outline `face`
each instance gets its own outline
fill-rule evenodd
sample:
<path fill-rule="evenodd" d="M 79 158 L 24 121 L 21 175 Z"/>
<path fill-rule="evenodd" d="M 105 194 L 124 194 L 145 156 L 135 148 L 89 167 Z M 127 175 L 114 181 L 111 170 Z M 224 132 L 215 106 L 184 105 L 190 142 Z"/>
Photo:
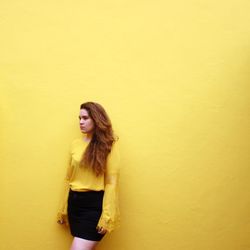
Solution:
<path fill-rule="evenodd" d="M 89 134 L 93 132 L 94 128 L 94 123 L 93 119 L 89 116 L 88 111 L 85 109 L 80 109 L 79 117 L 80 127 L 81 132 L 84 133 Z"/>

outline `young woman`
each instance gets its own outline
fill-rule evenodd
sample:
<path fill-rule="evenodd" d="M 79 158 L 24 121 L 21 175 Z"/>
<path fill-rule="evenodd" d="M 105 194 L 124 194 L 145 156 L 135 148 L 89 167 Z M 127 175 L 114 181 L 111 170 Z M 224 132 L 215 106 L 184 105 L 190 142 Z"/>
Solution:
<path fill-rule="evenodd" d="M 100 104 L 92 102 L 81 103 L 79 115 L 80 127 L 82 134 L 81 138 L 75 139 L 72 143 L 70 153 L 70 160 L 66 176 L 66 188 L 64 198 L 59 212 L 57 218 L 58 223 L 69 225 L 72 236 L 74 236 L 71 248 L 71 250 L 93 250 L 106 233 L 115 229 L 119 224 L 120 218 L 119 213 L 117 188 L 119 173 L 119 154 L 117 148 L 117 140 L 114 135 L 111 122 L 105 110 Z"/>

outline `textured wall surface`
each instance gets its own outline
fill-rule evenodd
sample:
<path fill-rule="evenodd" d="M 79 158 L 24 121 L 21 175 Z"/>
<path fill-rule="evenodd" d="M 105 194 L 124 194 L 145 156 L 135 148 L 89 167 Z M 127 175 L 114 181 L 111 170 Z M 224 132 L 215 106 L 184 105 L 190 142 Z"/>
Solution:
<path fill-rule="evenodd" d="M 71 140 L 80 135 L 78 124 L 79 103 L 91 100 L 100 102 L 109 113 L 120 139 L 121 163 L 120 197 L 122 220 L 121 228 L 104 238 L 97 250 L 250 250 L 250 181 L 249 159 L 250 141 L 250 42 L 250 2 L 246 0 L 231 1 L 199 0 L 97 1 L 60 1 L 2 0 L 0 4 L 0 112 L 1 122 L 0 129 L 1 189 L 0 218 L 0 250 L 68 250 L 72 239 L 67 229 L 56 224 L 56 216 L 66 168 L 67 154 Z"/>

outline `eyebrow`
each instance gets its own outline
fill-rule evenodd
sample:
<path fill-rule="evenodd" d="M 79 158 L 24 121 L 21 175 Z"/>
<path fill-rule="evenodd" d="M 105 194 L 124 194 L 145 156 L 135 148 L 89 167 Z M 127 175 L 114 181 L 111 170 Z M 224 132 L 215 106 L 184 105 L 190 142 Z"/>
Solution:
<path fill-rule="evenodd" d="M 77 116 L 80 118 L 82 118 L 80 117 L 87 118 L 90 116 L 86 115 L 79 116 L 81 115 Z"/>

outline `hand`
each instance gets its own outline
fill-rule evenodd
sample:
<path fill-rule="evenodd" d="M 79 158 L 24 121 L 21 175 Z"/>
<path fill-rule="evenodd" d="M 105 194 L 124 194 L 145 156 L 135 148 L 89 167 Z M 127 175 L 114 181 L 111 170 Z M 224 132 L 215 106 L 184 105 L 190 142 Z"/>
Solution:
<path fill-rule="evenodd" d="M 101 234 L 106 234 L 107 232 L 107 230 L 102 227 L 97 227 L 97 232 Z"/>
<path fill-rule="evenodd" d="M 65 224 L 65 221 L 62 219 L 61 219 L 57 221 L 57 223 L 63 225 L 61 224 Z"/>

